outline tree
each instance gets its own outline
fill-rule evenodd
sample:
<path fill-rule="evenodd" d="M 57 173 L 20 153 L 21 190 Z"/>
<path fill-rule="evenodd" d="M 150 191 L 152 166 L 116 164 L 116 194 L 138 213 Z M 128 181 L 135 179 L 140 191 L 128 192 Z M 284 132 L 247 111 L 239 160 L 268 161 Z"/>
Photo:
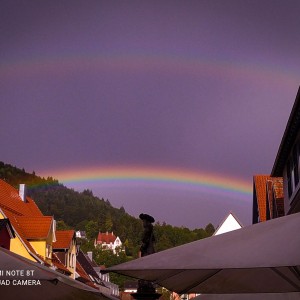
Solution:
<path fill-rule="evenodd" d="M 72 229 L 71 227 L 66 224 L 65 223 L 63 220 L 60 220 L 56 222 L 56 230 L 67 230 Z"/>
<path fill-rule="evenodd" d="M 95 261 L 98 265 L 104 265 L 105 267 L 109 267 L 129 261 L 128 257 L 126 256 L 125 252 L 121 251 L 117 254 L 119 255 L 114 254 L 112 250 L 104 250 L 100 248 L 102 247 L 95 247 L 93 251 L 93 257 Z M 118 285 L 122 288 L 124 286 L 124 282 L 129 278 L 112 272 L 110 275 L 110 281 Z"/>
<path fill-rule="evenodd" d="M 94 240 L 96 238 L 99 231 L 97 222 L 96 222 L 92 220 L 88 222 L 85 227 L 86 235 L 89 240 Z"/>
<path fill-rule="evenodd" d="M 105 222 L 104 227 L 105 225 L 105 231 L 109 231 L 108 232 L 112 231 L 113 223 L 112 218 L 110 213 L 107 213 L 106 215 Z"/>
<path fill-rule="evenodd" d="M 205 228 L 206 233 L 210 236 L 214 234 L 213 233 L 215 232 L 215 228 L 214 227 L 210 222 Z"/>

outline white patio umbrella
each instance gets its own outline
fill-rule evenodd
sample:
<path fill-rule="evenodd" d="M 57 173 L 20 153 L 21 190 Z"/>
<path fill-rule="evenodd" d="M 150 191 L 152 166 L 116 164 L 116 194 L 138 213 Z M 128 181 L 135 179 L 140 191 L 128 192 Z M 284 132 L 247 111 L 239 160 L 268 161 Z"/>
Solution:
<path fill-rule="evenodd" d="M 277 293 L 300 292 L 300 213 L 295 214 L 253 225 L 227 233 L 207 238 L 147 256 L 109 268 L 106 270 L 133 277 L 151 281 L 179 294 L 186 293 L 221 294 L 252 293 Z"/>
<path fill-rule="evenodd" d="M 105 300 L 118 299 L 109 295 L 104 295 L 95 289 L 80 282 L 72 279 L 38 263 L 36 263 L 5 249 L 0 247 L 0 294 L 2 299 L 16 299 L 20 300 L 25 299 L 52 299 L 80 299 Z M 35 283 L 41 283 L 36 285 Z"/>
<path fill-rule="evenodd" d="M 253 294 L 255 293 L 249 294 L 206 294 L 200 295 L 192 299 L 195 300 L 299 300 L 300 298 L 300 292 L 294 292 L 292 293 L 263 293 Z"/>

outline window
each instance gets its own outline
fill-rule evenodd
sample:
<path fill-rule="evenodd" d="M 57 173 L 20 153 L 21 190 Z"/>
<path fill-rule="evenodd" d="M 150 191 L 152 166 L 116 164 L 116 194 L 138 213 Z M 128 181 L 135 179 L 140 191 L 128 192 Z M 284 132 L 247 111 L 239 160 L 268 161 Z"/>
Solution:
<path fill-rule="evenodd" d="M 46 245 L 46 256 L 47 258 L 51 258 L 51 253 L 52 253 L 51 249 L 51 245 L 47 244 Z"/>
<path fill-rule="evenodd" d="M 291 163 L 292 162 L 288 161 L 287 168 L 287 177 L 288 193 L 288 194 L 290 198 L 293 192 L 292 174 L 291 173 Z"/>
<path fill-rule="evenodd" d="M 295 190 L 299 183 L 299 162 L 300 148 L 300 144 L 299 142 L 294 145 L 294 146 L 292 150 L 292 153 L 287 163 L 287 179 L 288 195 L 290 199 Z"/>
<path fill-rule="evenodd" d="M 295 188 L 298 185 L 299 181 L 298 163 L 298 145 L 296 145 L 293 150 L 292 160 L 293 166 L 292 164 L 293 169 L 294 181 Z"/>

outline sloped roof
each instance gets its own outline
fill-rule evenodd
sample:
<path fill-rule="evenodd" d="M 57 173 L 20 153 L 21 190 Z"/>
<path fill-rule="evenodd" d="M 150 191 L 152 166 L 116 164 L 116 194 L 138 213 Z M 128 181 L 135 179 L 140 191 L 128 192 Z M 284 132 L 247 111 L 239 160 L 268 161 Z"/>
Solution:
<path fill-rule="evenodd" d="M 75 234 L 75 231 L 73 230 L 61 230 L 55 232 L 56 238 L 56 242 L 53 242 L 53 246 L 52 244 L 53 249 L 66 249 L 70 247 L 72 240 Z"/>
<path fill-rule="evenodd" d="M 82 267 L 88 275 L 92 276 L 95 281 L 95 282 L 100 283 L 101 280 L 96 272 L 93 267 L 92 262 L 87 255 L 86 255 L 80 250 L 77 255 L 77 262 L 79 262 Z"/>
<path fill-rule="evenodd" d="M 267 180 L 271 178 L 269 175 L 255 175 L 253 178 L 254 182 L 254 186 L 256 193 L 257 206 L 258 208 L 260 221 L 266 221 L 266 207 L 267 191 L 266 186 Z"/>
<path fill-rule="evenodd" d="M 108 233 L 110 232 L 102 233 L 100 231 L 97 237 L 97 243 L 105 243 L 107 244 L 114 243 L 117 237 L 112 233 L 114 232 Z"/>
<path fill-rule="evenodd" d="M 83 283 L 92 282 L 90 278 L 82 266 L 79 261 L 76 261 L 76 271 L 81 278 L 80 282 L 81 281 L 85 282 Z"/>
<path fill-rule="evenodd" d="M 54 251 L 52 254 L 52 262 L 55 267 L 64 274 L 68 274 L 68 275 L 72 274 L 65 266 L 61 261 Z"/>
<path fill-rule="evenodd" d="M 26 197 L 26 202 L 23 201 L 19 195 L 19 192 L 13 187 L 4 181 L 0 179 L 0 209 L 6 218 L 8 218 L 16 234 L 20 239 L 24 246 L 27 250 L 36 260 L 46 264 L 46 261 L 41 257 L 38 254 L 28 241 L 31 237 L 34 238 L 43 238 L 47 236 L 51 227 L 47 227 L 50 221 L 50 225 L 53 219 L 52 217 L 45 217 L 39 209 L 35 203 L 30 197 Z M 45 236 L 44 232 L 46 227 L 49 229 L 46 236 Z M 37 224 L 33 221 L 36 217 L 39 219 Z M 42 225 L 40 229 L 37 229 L 41 221 Z M 40 232 L 42 236 L 38 236 Z"/>
<path fill-rule="evenodd" d="M 233 212 L 230 212 L 226 217 L 221 223 L 215 231 L 213 235 L 216 235 L 230 231 L 242 228 L 243 226 L 242 224 L 234 214 Z"/>
<path fill-rule="evenodd" d="M 30 254 L 34 256 L 34 258 L 38 260 L 38 261 L 42 261 L 37 255 L 37 253 L 33 247 L 31 245 L 27 239 L 23 230 L 20 226 L 18 222 L 17 222 L 14 214 L 10 211 L 3 208 L 1 208 L 1 210 L 8 219 L 9 217 L 9 219 L 14 230 L 16 235 L 21 239 L 21 241 L 26 249 L 28 250 Z"/>
<path fill-rule="evenodd" d="M 291 151 L 297 136 L 299 132 L 300 124 L 300 87 L 299 87 L 293 107 L 282 138 L 277 154 L 272 170 L 271 175 L 274 177 L 279 177 L 283 176 L 283 170 L 289 155 Z"/>
<path fill-rule="evenodd" d="M 48 236 L 50 232 L 52 227 L 53 217 L 47 216 L 34 217 L 22 216 L 17 216 L 15 217 L 14 217 L 16 221 L 22 229 L 27 239 L 46 239 Z"/>
<path fill-rule="evenodd" d="M 0 179 L 0 207 L 9 210 L 16 215 L 23 216 L 43 216 L 42 212 L 40 210 L 33 200 L 29 197 L 26 197 L 26 202 L 23 201 L 19 195 L 19 192 L 13 187 L 4 181 Z"/>

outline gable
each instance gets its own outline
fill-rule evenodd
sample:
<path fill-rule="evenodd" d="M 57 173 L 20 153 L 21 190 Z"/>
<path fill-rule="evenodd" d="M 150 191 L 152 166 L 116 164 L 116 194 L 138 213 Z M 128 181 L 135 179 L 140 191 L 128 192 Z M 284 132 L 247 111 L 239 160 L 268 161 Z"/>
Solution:
<path fill-rule="evenodd" d="M 229 213 L 227 217 L 224 220 L 219 226 L 213 235 L 217 235 L 231 231 L 239 229 L 243 227 L 241 223 L 238 220 L 233 214 L 234 213 Z"/>
<path fill-rule="evenodd" d="M 99 232 L 98 236 L 97 237 L 97 243 L 103 243 L 108 244 L 112 243 L 112 245 L 115 241 L 117 237 L 112 233 L 114 232 L 110 233 L 107 233 L 109 232 L 103 233 Z"/>

